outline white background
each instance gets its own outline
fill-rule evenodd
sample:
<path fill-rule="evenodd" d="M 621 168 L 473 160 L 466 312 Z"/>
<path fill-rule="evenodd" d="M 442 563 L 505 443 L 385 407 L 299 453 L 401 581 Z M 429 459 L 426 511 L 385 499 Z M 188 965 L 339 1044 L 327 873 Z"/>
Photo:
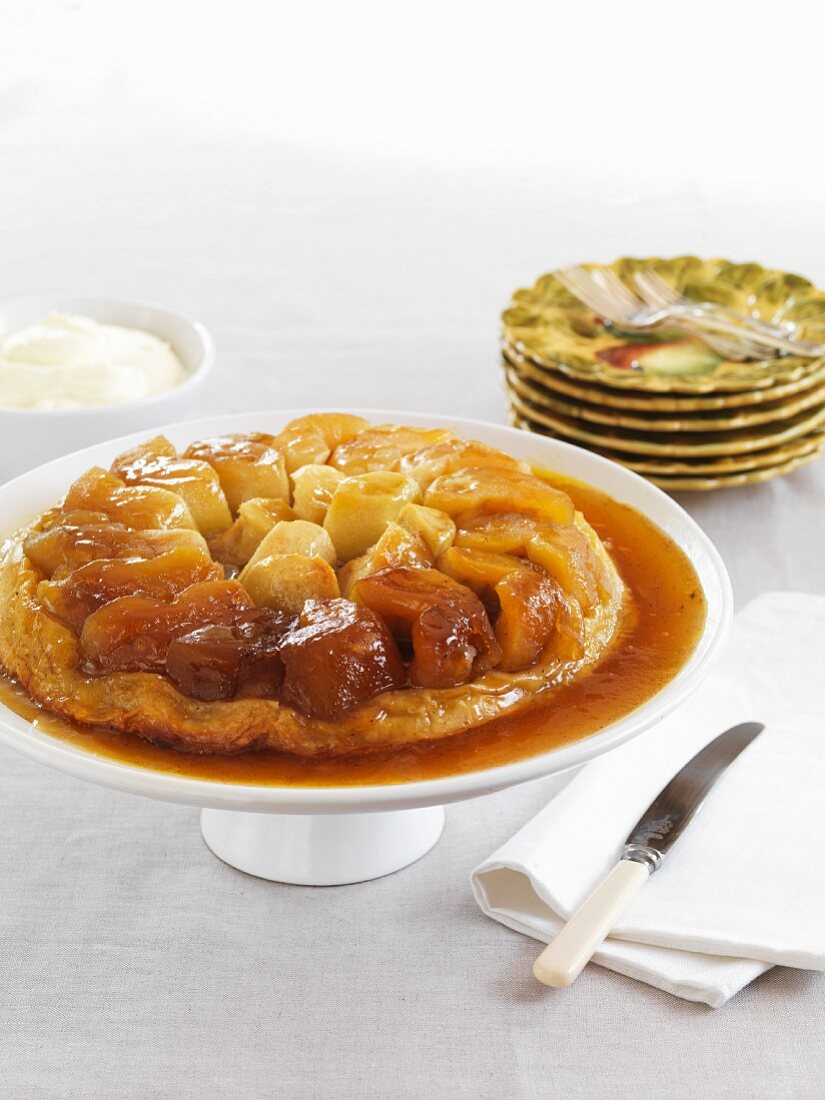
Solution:
<path fill-rule="evenodd" d="M 565 261 L 695 251 L 795 269 L 825 285 L 822 112 L 822 17 L 815 3 L 250 3 L 203 0 L 38 4 L 1 0 L 0 22 L 0 297 L 54 290 L 138 298 L 199 316 L 217 337 L 219 364 L 193 414 L 276 406 L 359 404 L 505 419 L 496 355 L 498 317 L 512 290 Z M 416 868 L 382 882 L 328 892 L 278 888 L 239 876 L 205 856 L 191 812 L 86 788 L 4 754 L 0 872 L 0 1081 L 7 1095 L 368 1097 L 605 1096 L 819 1096 L 824 1065 L 822 976 L 772 972 L 714 1016 L 612 974 L 590 969 L 566 998 L 539 997 L 528 971 L 536 947 L 480 917 L 468 894 L 469 869 L 539 808 L 547 794 L 540 785 L 455 807 L 440 847 Z M 825 461 L 779 482 L 720 495 L 682 498 L 724 552 L 739 602 L 773 587 L 825 592 Z"/>

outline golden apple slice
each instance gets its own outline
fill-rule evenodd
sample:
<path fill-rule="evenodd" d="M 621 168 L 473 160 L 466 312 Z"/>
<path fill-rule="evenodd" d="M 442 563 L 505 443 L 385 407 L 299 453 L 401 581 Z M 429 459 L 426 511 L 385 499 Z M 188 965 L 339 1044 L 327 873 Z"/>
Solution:
<path fill-rule="evenodd" d="M 300 555 L 310 558 L 321 558 L 330 565 L 334 565 L 336 558 L 335 548 L 329 535 L 323 527 L 303 520 L 279 521 L 264 537 L 239 577 L 243 584 L 246 575 L 262 560 L 287 555 Z"/>
<path fill-rule="evenodd" d="M 603 598 L 610 594 L 610 580 L 586 533 L 575 525 L 563 526 L 526 516 L 503 514 L 491 516 L 482 516 L 470 521 L 456 534 L 456 546 L 461 548 L 510 554 L 526 557 L 556 579 L 564 591 L 579 601 L 587 615 L 591 612 L 600 594 Z"/>
<path fill-rule="evenodd" d="M 496 515 L 483 515 L 465 520 L 455 536 L 455 546 L 464 548 L 526 557 L 528 544 L 541 532 L 546 529 L 555 529 L 556 525 L 524 515 L 513 513 L 501 513 Z"/>
<path fill-rule="evenodd" d="M 536 566 L 524 559 L 485 550 L 453 547 L 438 559 L 438 567 L 449 576 L 473 590 L 490 610 L 495 626 L 495 634 L 502 651 L 501 667 L 507 671 L 514 671 L 536 664 L 548 650 L 555 636 L 557 615 L 561 600 L 558 584 Z"/>
<path fill-rule="evenodd" d="M 454 437 L 448 429 L 428 429 L 400 426 L 384 425 L 374 427 L 367 427 L 352 439 L 337 446 L 329 459 L 330 464 L 349 475 L 379 470 L 397 470 L 403 457 L 413 452 Z"/>
<path fill-rule="evenodd" d="M 209 547 L 214 558 L 226 565 L 240 567 L 246 565 L 265 536 L 278 522 L 296 519 L 293 509 L 282 499 L 255 498 L 244 502 L 240 506 L 237 518 L 228 530 L 210 540 Z"/>
<path fill-rule="evenodd" d="M 330 466 L 317 464 L 309 464 L 298 469 L 292 474 L 293 492 L 293 506 L 296 517 L 313 523 L 322 524 L 334 494 L 344 476 L 341 472 Z"/>
<path fill-rule="evenodd" d="M 111 517 L 105 512 L 80 509 L 66 510 L 65 504 L 49 509 L 39 517 L 38 526 L 41 531 L 48 531 L 55 527 L 79 527 L 89 525 L 103 525 L 112 523 Z"/>
<path fill-rule="evenodd" d="M 289 484 L 284 457 L 274 436 L 264 433 L 240 433 L 220 436 L 191 444 L 184 453 L 184 457 L 205 461 L 215 469 L 232 513 L 236 514 L 244 501 L 257 498 L 278 498 L 290 502 Z"/>
<path fill-rule="evenodd" d="M 180 495 L 189 508 L 198 530 L 207 538 L 227 529 L 233 520 L 216 471 L 207 463 L 199 459 L 179 457 L 170 441 L 161 435 L 118 456 L 112 464 L 111 471 L 128 485 L 149 485 L 167 489 Z"/>
<path fill-rule="evenodd" d="M 437 564 L 440 570 L 461 584 L 465 585 L 480 595 L 492 592 L 503 578 L 513 572 L 526 567 L 524 561 L 505 554 L 500 554 L 487 551 L 456 547 L 452 547 L 439 557 Z"/>
<path fill-rule="evenodd" d="M 555 642 L 557 618 L 561 600 L 558 587 L 554 581 L 536 569 L 524 565 L 502 577 L 494 589 L 499 605 L 499 613 L 496 620 L 495 633 L 502 652 L 501 668 L 507 671 L 514 671 L 534 665 L 546 655 Z"/>
<path fill-rule="evenodd" d="M 369 424 L 364 418 L 350 414 L 330 413 L 318 413 L 299 418 L 290 422 L 277 436 L 278 445 L 284 453 L 287 471 L 291 474 L 305 465 L 325 463 L 333 449 L 341 443 L 346 442 Z"/>
<path fill-rule="evenodd" d="M 583 614 L 579 603 L 574 599 L 567 598 L 560 602 L 556 626 L 556 633 L 553 641 L 552 652 L 561 661 L 579 661 L 585 656 L 585 631 Z"/>
<path fill-rule="evenodd" d="M 572 524 L 575 514 L 573 503 L 567 494 L 550 486 L 534 475 L 516 470 L 505 470 L 494 467 L 480 467 L 438 477 L 424 493 L 424 503 L 453 517 L 460 528 L 466 520 L 482 515 L 516 512 L 562 524 Z"/>
<path fill-rule="evenodd" d="M 530 541 L 527 547 L 527 556 L 558 582 L 563 591 L 577 600 L 585 614 L 589 614 L 596 605 L 599 595 L 599 579 L 602 575 L 602 568 L 586 535 L 575 526 L 544 530 Z"/>
<path fill-rule="evenodd" d="M 419 499 L 419 489 L 415 480 L 397 472 L 385 471 L 374 471 L 344 478 L 336 490 L 324 520 L 324 526 L 334 543 L 339 561 L 345 562 L 362 554 L 379 539 L 388 524 L 396 519 L 406 505 Z"/>
<path fill-rule="evenodd" d="M 421 538 L 435 559 L 451 546 L 455 538 L 456 530 L 454 522 L 446 514 L 435 509 L 412 503 L 406 505 L 398 515 L 398 523 L 413 534 Z"/>
<path fill-rule="evenodd" d="M 126 486 L 121 479 L 96 466 L 83 475 L 70 487 L 63 504 L 63 512 L 87 511 L 104 513 L 111 519 L 133 529 L 195 528 L 194 520 L 186 504 L 179 495 L 166 489 L 153 486 Z"/>
<path fill-rule="evenodd" d="M 415 478 L 423 491 L 438 477 L 466 469 L 488 467 L 517 470 L 530 474 L 529 465 L 480 442 L 451 438 L 405 455 L 400 464 L 401 471 Z"/>
<path fill-rule="evenodd" d="M 431 567 L 433 563 L 433 556 L 421 537 L 407 530 L 396 523 L 390 522 L 376 544 L 368 550 L 365 554 L 351 560 L 337 572 L 342 595 L 349 598 L 358 580 L 384 569 L 404 566 L 417 567 Z"/>
<path fill-rule="evenodd" d="M 242 584 L 256 606 L 267 607 L 287 613 L 298 614 L 308 600 L 325 600 L 340 597 L 340 591 L 335 571 L 327 561 L 320 557 L 310 557 L 300 554 L 282 555 L 263 557 L 249 564 L 242 574 Z"/>
<path fill-rule="evenodd" d="M 358 415 L 346 413 L 313 413 L 292 422 L 291 426 L 302 425 L 310 426 L 317 430 L 331 449 L 347 442 L 364 430 L 370 427 L 369 421 Z"/>
<path fill-rule="evenodd" d="M 104 558 L 138 557 L 145 558 L 155 557 L 180 547 L 192 547 L 208 560 L 209 554 L 206 542 L 198 532 L 186 529 L 133 531 L 118 523 L 109 522 L 93 524 L 66 524 L 32 532 L 24 539 L 24 552 L 35 567 L 47 577 L 64 575 L 90 562 Z"/>

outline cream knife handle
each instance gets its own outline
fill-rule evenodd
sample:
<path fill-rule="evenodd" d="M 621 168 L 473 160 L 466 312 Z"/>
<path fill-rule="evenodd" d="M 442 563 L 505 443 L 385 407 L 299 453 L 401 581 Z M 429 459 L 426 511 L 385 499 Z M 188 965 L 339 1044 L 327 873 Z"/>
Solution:
<path fill-rule="evenodd" d="M 535 977 L 546 985 L 557 987 L 567 987 L 575 980 L 643 884 L 648 880 L 651 870 L 643 863 L 623 858 L 579 908 L 537 959 L 533 969 Z"/>

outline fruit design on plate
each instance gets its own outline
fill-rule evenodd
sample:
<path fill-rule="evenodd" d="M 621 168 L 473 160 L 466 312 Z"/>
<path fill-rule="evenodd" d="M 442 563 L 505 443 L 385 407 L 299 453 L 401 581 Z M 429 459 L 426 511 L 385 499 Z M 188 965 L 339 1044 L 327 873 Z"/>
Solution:
<path fill-rule="evenodd" d="M 639 391 L 701 393 L 749 390 L 802 380 L 817 366 L 813 361 L 782 355 L 763 361 L 734 361 L 721 358 L 700 341 L 677 331 L 660 330 L 644 333 L 625 331 L 596 314 L 562 286 L 552 273 L 541 276 L 532 287 L 517 289 L 502 317 L 504 346 L 532 363 L 581 381 Z M 750 263 L 734 263 L 721 259 L 705 259 L 687 255 L 669 259 L 624 257 L 606 266 L 633 291 L 633 273 L 651 268 L 681 296 L 696 302 L 713 302 L 775 324 L 791 325 L 798 337 L 818 342 L 825 342 L 825 293 L 800 276 Z"/>
<path fill-rule="evenodd" d="M 196 441 L 182 451 L 160 436 L 116 457 L 109 469 L 92 468 L 68 487 L 64 499 L 6 542 L 0 564 L 0 661 L 43 706 L 81 723 L 109 726 L 185 751 L 226 753 L 264 746 L 313 757 L 443 738 L 525 706 L 554 687 L 586 673 L 618 638 L 630 600 L 606 548 L 567 494 L 508 455 L 444 430 L 378 424 L 347 414 L 316 414 L 294 421 L 277 433 L 258 432 Z"/>

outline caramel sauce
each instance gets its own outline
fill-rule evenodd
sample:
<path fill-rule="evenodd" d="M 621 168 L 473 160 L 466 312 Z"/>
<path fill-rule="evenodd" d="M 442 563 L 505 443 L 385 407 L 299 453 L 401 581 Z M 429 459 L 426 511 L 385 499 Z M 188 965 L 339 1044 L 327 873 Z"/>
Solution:
<path fill-rule="evenodd" d="M 97 755 L 135 766 L 211 781 L 274 786 L 346 786 L 388 784 L 419 781 L 500 766 L 554 749 L 594 733 L 639 707 L 674 677 L 693 651 L 703 629 L 707 608 L 699 581 L 687 557 L 661 530 L 632 509 L 587 486 L 552 475 L 542 475 L 568 493 L 604 541 L 633 597 L 634 613 L 624 627 L 624 635 L 592 670 L 568 685 L 551 690 L 528 709 L 442 741 L 328 760 L 306 759 L 269 750 L 226 756 L 192 755 L 154 746 L 133 735 L 75 725 L 44 710 L 31 700 L 19 684 L 0 678 L 0 702 L 50 735 Z"/>

